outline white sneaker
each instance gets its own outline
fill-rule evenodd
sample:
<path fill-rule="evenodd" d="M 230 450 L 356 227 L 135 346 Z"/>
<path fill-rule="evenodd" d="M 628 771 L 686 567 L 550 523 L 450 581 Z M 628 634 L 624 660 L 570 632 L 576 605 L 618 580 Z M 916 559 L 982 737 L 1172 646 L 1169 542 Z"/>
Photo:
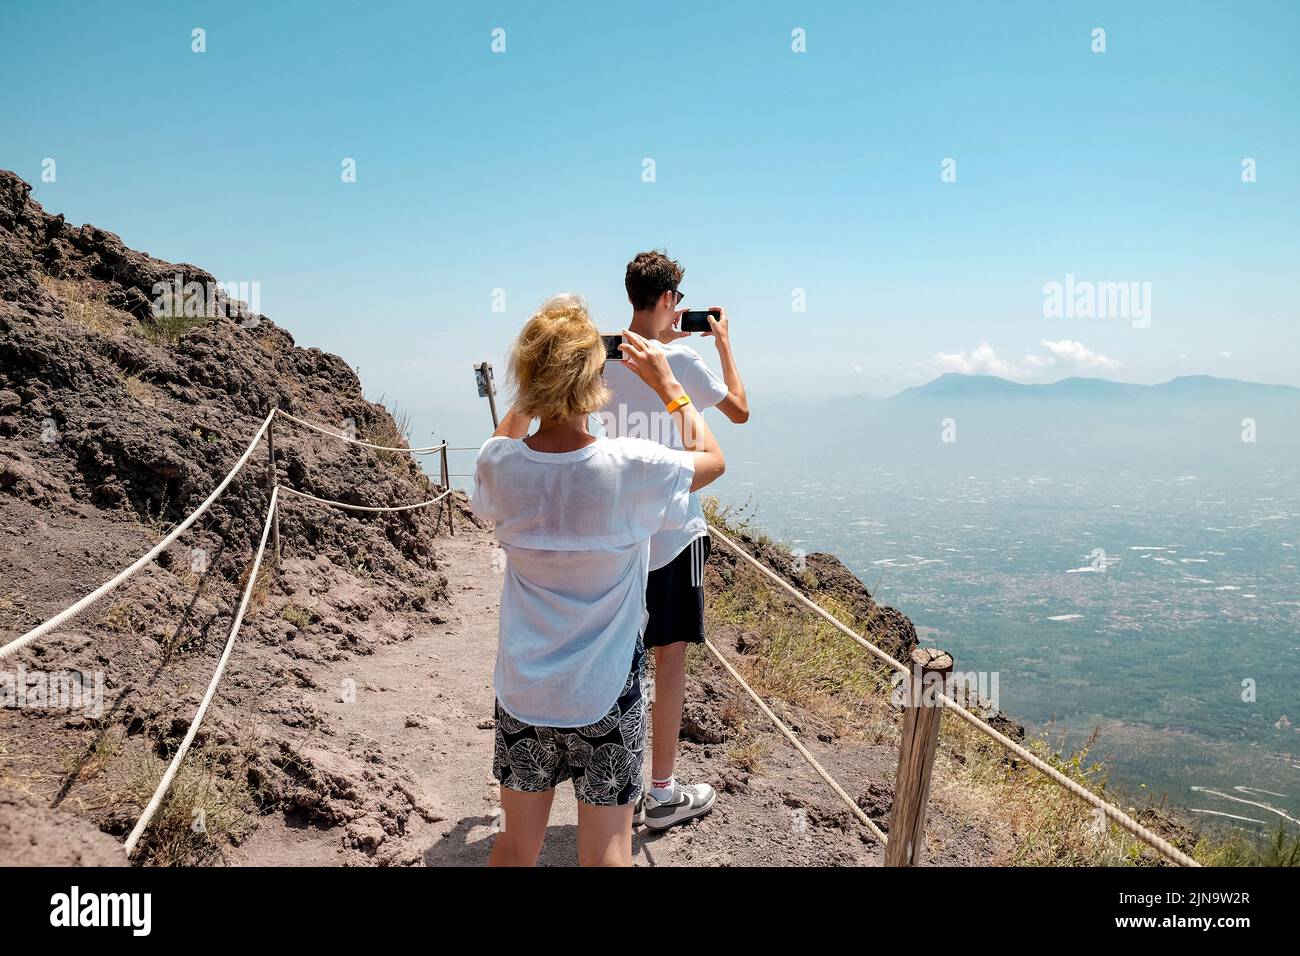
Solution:
<path fill-rule="evenodd" d="M 642 821 L 647 828 L 654 830 L 662 830 L 703 815 L 710 811 L 716 801 L 716 790 L 707 784 L 684 785 L 677 784 L 670 798 L 664 802 L 657 801 L 647 790 L 643 798 L 642 809 L 636 816 L 644 815 Z"/>

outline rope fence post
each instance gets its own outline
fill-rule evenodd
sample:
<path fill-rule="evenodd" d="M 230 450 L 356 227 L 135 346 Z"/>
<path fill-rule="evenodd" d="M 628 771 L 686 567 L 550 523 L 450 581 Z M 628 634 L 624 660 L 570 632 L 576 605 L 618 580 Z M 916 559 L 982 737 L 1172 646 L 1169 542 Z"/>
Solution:
<path fill-rule="evenodd" d="M 448 443 L 444 441 L 440 457 L 441 480 L 444 491 L 450 491 L 450 482 L 448 458 Z M 449 495 L 446 503 L 447 513 L 447 519 L 449 535 L 454 536 L 454 505 Z"/>
<path fill-rule="evenodd" d="M 886 866 L 912 866 L 919 863 L 923 847 L 928 797 L 937 749 L 942 708 L 941 697 L 954 666 L 952 655 L 934 648 L 916 648 L 911 652 L 912 670 L 903 678 L 907 687 L 894 795 L 884 861 Z"/>
<path fill-rule="evenodd" d="M 275 406 L 272 406 L 268 417 L 269 424 L 267 430 L 268 460 L 269 469 L 267 479 L 267 488 L 268 494 L 274 495 L 274 490 L 277 484 L 275 457 L 274 424 Z M 271 517 L 273 521 L 272 538 L 272 545 L 273 563 L 278 569 L 281 555 L 279 519 L 278 510 L 273 509 Z"/>

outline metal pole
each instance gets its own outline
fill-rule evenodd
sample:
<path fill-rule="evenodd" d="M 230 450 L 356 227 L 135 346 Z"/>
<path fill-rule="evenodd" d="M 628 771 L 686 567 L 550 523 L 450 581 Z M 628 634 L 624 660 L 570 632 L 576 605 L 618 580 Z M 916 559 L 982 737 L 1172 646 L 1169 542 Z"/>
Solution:
<path fill-rule="evenodd" d="M 485 393 L 488 400 L 494 430 L 500 425 L 495 400 L 495 389 L 491 364 L 485 361 L 476 367 L 481 373 Z"/>

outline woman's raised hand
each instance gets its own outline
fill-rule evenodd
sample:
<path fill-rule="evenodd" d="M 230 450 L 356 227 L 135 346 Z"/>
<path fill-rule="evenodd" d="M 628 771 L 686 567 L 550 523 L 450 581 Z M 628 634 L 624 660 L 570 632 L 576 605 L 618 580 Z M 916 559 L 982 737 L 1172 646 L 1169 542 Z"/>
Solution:
<path fill-rule="evenodd" d="M 669 364 L 667 356 L 657 341 L 648 340 L 636 333 L 625 329 L 622 334 L 624 342 L 619 346 L 624 356 L 624 363 L 667 403 L 679 397 L 683 391 Z"/>

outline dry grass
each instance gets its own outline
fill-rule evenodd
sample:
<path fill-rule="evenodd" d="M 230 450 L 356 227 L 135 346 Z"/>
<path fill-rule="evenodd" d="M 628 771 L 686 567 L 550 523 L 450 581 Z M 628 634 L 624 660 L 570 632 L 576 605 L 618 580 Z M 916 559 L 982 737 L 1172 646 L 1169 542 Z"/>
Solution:
<path fill-rule="evenodd" d="M 369 580 L 372 576 L 372 571 L 368 549 L 361 547 L 348 553 L 350 570 L 355 577 L 364 580 Z"/>
<path fill-rule="evenodd" d="M 95 626 L 117 633 L 138 636 L 143 633 L 142 622 L 139 618 L 139 609 L 128 601 L 119 601 L 108 607 L 94 622 Z"/>
<path fill-rule="evenodd" d="M 727 749 L 727 756 L 734 765 L 743 770 L 761 776 L 765 770 L 764 760 L 772 751 L 775 742 L 770 735 L 755 735 L 745 735 L 733 741 Z"/>
<path fill-rule="evenodd" d="M 994 864 L 1044 866 L 1100 866 L 1153 865 L 1161 859 L 1143 843 L 1031 767 L 1017 765 L 999 745 L 958 718 L 945 715 L 941 728 L 941 747 L 936 770 L 934 800 L 964 817 L 991 827 L 1003 827 L 1012 838 L 1003 857 L 989 861 Z M 1158 821 L 1150 819 L 1152 806 L 1136 806 L 1108 789 L 1109 767 L 1091 757 L 1092 738 L 1073 754 L 1060 754 L 1041 736 L 1023 742 L 1028 749 L 1051 766 L 1159 832 Z"/>
<path fill-rule="evenodd" d="M 105 301 L 99 284 L 92 281 L 62 279 L 41 275 L 40 280 L 41 287 L 60 301 L 66 317 L 98 333 L 108 335 L 121 333 L 135 325 L 135 319 L 129 314 L 109 306 Z"/>
<path fill-rule="evenodd" d="M 210 749 L 191 750 L 182 763 L 168 792 L 142 839 L 136 859 L 160 866 L 194 865 L 210 861 L 225 846 L 237 841 L 252 829 L 253 800 L 241 782 L 247 775 L 248 757 L 243 751 L 225 747 L 214 747 Z M 149 753 L 123 767 L 126 776 L 119 801 L 134 808 L 134 817 L 143 811 L 162 777 L 167 762 Z"/>
<path fill-rule="evenodd" d="M 890 674 L 859 647 L 839 634 L 830 624 L 792 607 L 755 572 L 741 567 L 730 589 L 717 594 L 708 593 L 706 618 L 711 628 L 755 633 L 762 653 L 741 656 L 735 665 L 749 683 L 764 696 L 777 698 L 816 714 L 841 735 L 863 736 L 875 742 L 880 732 L 880 718 L 887 715 L 887 692 Z M 862 625 L 838 608 L 826 608 L 859 631 Z"/>
<path fill-rule="evenodd" d="M 123 376 L 123 384 L 128 395 L 134 399 L 149 407 L 154 407 L 157 403 L 152 387 L 144 380 L 135 374 Z"/>
<path fill-rule="evenodd" d="M 167 297 L 165 301 L 155 307 L 144 327 L 145 335 L 156 344 L 175 346 L 185 333 L 208 322 L 208 318 L 203 312 L 205 306 L 203 295 L 196 293 L 178 296 L 173 293 Z"/>
<path fill-rule="evenodd" d="M 1193 855 L 1206 866 L 1300 867 L 1300 833 L 1288 828 L 1280 819 L 1277 828 L 1266 838 L 1255 838 L 1235 830 L 1226 836 L 1203 839 Z"/>
<path fill-rule="evenodd" d="M 296 604 L 288 604 L 280 611 L 280 617 L 299 630 L 303 630 L 313 622 L 314 618 L 310 612 Z"/>
<path fill-rule="evenodd" d="M 121 735 L 112 731 L 107 731 L 98 735 L 94 741 L 88 754 L 83 751 L 62 754 L 63 771 L 68 785 L 87 782 L 102 773 L 123 749 L 123 739 Z"/>
<path fill-rule="evenodd" d="M 376 403 L 390 414 L 376 416 L 375 424 L 370 428 L 363 440 L 379 445 L 402 448 L 410 446 L 410 418 L 409 413 L 395 408 L 390 410 L 386 408 L 383 395 Z M 403 452 L 380 451 L 376 453 L 381 460 L 391 464 L 399 464 L 410 460 L 410 456 Z"/>
<path fill-rule="evenodd" d="M 140 521 L 151 533 L 156 538 L 164 537 L 173 528 L 173 523 L 167 520 L 167 512 L 169 501 L 169 497 L 165 494 L 158 502 L 156 510 L 151 513 L 146 511 Z"/>
<path fill-rule="evenodd" d="M 263 336 L 255 337 L 254 342 L 264 351 L 273 356 L 278 356 L 282 351 L 280 339 L 277 337 Z"/>
<path fill-rule="evenodd" d="M 267 547 L 255 582 L 250 595 L 249 608 L 259 608 L 265 605 L 275 582 L 274 556 L 271 550 L 271 543 L 268 538 Z M 252 572 L 252 562 L 242 573 L 239 583 L 239 591 L 241 598 L 244 591 L 248 586 L 250 576 Z"/>

